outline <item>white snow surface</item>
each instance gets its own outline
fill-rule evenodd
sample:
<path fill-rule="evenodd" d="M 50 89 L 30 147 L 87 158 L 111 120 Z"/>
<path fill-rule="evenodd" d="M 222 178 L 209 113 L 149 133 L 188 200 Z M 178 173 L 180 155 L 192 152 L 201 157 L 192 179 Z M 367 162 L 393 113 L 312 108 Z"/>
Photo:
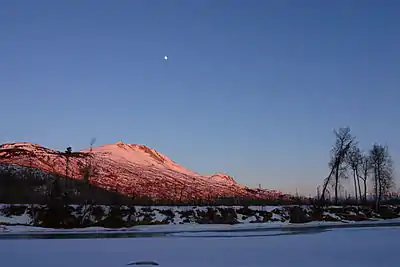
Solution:
<path fill-rule="evenodd" d="M 98 267 L 123 266 L 130 262 L 139 261 L 155 261 L 163 267 L 262 267 L 270 266 L 275 267 L 295 267 L 299 266 L 316 267 L 322 266 L 327 267 L 398 267 L 398 241 L 400 237 L 400 227 L 388 227 L 386 228 L 371 228 L 339 229 L 318 233 L 276 236 L 252 236 L 240 237 L 236 234 L 219 237 L 210 237 L 200 235 L 189 237 L 180 236 L 141 238 L 68 239 L 0 239 L 0 256 L 1 266 L 10 267 L 24 267 L 28 266 L 39 267 L 87 267 L 94 266 Z"/>
<path fill-rule="evenodd" d="M 229 207 L 237 211 L 237 216 L 239 224 L 229 225 L 231 224 L 199 224 L 190 216 L 182 216 L 182 212 L 192 210 L 196 213 L 202 211 L 207 211 L 208 208 L 228 208 L 224 206 L 213 207 L 201 206 L 184 206 L 180 207 L 174 206 L 161 206 L 155 207 L 135 206 L 136 213 L 132 215 L 140 221 L 149 216 L 153 222 L 166 220 L 167 218 L 163 211 L 170 210 L 173 215 L 168 224 L 154 225 L 139 225 L 128 228 L 110 229 L 99 227 L 91 227 L 75 229 L 53 229 L 38 227 L 34 227 L 32 221 L 30 214 L 26 210 L 24 214 L 8 216 L 6 215 L 0 215 L 0 233 L 37 233 L 50 232 L 54 233 L 77 232 L 93 233 L 110 232 L 153 232 L 160 233 L 169 232 L 192 231 L 234 230 L 249 229 L 274 229 L 293 227 L 299 228 L 304 227 L 347 225 L 363 225 L 395 223 L 400 223 L 400 218 L 383 220 L 378 218 L 371 218 L 365 221 L 348 221 L 332 213 L 327 212 L 323 213 L 332 217 L 336 217 L 341 220 L 336 222 L 324 221 L 315 221 L 303 224 L 296 224 L 290 223 L 282 207 L 274 206 L 250 206 L 249 209 L 253 211 L 255 215 L 249 216 L 245 216 L 238 211 L 244 207 L 238 206 Z M 261 222 L 256 218 L 260 216 L 260 211 L 266 211 L 273 212 L 273 218 L 278 220 L 272 221 Z M 107 206 L 101 206 L 105 213 L 109 212 Z M 128 221 L 130 215 L 126 215 L 123 220 Z M 72 208 L 78 208 L 78 205 L 71 205 Z M 0 209 L 5 205 L 0 204 Z M 303 209 L 309 209 L 305 205 Z"/>
<path fill-rule="evenodd" d="M 109 144 L 93 148 L 92 151 L 97 154 L 107 156 L 112 156 L 113 159 L 119 161 L 125 161 L 134 164 L 139 164 L 145 166 L 156 166 L 162 168 L 173 170 L 184 174 L 191 175 L 200 176 L 195 172 L 191 171 L 179 165 L 170 159 L 166 156 L 151 148 L 147 147 L 143 145 L 131 144 L 126 144 L 122 142 L 118 142 L 115 144 Z M 91 151 L 87 149 L 80 152 L 87 152 Z"/>
<path fill-rule="evenodd" d="M 126 228 L 121 228 L 115 229 L 99 227 L 92 227 L 72 229 L 57 229 L 19 225 L 8 225 L 0 226 L 0 234 L 16 233 L 21 234 L 30 233 L 28 234 L 55 233 L 84 233 L 86 234 L 91 233 L 95 234 L 102 233 L 178 233 L 176 234 L 186 233 L 207 232 L 211 233 L 214 231 L 237 231 L 244 230 L 248 231 L 255 230 L 265 230 L 269 232 L 289 229 L 298 229 L 323 226 L 354 225 L 358 226 L 377 225 L 377 224 L 382 225 L 390 223 L 400 223 L 400 219 L 392 219 L 382 220 L 378 219 L 376 220 L 357 222 L 352 221 L 344 222 L 331 222 L 317 221 L 301 224 L 295 224 L 287 222 L 275 222 L 243 224 L 228 225 L 226 224 L 206 224 L 202 225 L 196 224 L 164 225 L 143 225 Z"/>
<path fill-rule="evenodd" d="M 13 224 L 24 224 L 28 225 L 31 223 L 31 219 L 29 215 L 25 213 L 19 216 L 13 216 L 7 217 L 9 216 L 0 215 L 0 223 Z"/>

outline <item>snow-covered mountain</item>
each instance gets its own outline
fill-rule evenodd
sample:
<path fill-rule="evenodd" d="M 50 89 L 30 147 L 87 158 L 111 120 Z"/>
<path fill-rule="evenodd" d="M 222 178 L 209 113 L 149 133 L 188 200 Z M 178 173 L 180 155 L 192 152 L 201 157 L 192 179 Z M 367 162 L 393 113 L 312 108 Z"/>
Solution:
<path fill-rule="evenodd" d="M 218 173 L 210 176 L 202 175 L 187 169 L 155 150 L 144 145 L 128 144 L 118 142 L 114 144 L 109 144 L 79 151 L 69 154 L 46 148 L 30 143 L 9 143 L 0 145 L 0 163 L 37 168 L 45 172 L 53 172 L 74 179 L 83 179 L 85 170 L 89 164 L 91 168 L 90 182 L 105 189 L 117 191 L 124 194 L 138 196 L 145 196 L 157 199 L 184 200 L 197 199 L 205 199 L 219 197 L 246 197 L 265 198 L 276 197 L 281 192 L 253 190 L 239 184 L 230 176 L 222 173 Z"/>

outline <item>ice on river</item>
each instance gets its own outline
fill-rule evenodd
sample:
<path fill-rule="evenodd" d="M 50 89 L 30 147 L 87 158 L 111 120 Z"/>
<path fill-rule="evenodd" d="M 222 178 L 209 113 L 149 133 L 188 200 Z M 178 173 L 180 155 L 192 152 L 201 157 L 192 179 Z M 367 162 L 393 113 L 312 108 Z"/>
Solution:
<path fill-rule="evenodd" d="M 135 238 L 70 239 L 0 239 L 0 266 L 11 267 L 121 267 L 133 261 L 157 261 L 161 267 L 243 267 L 298 267 L 302 266 L 311 267 L 315 266 L 334 267 L 395 267 L 399 266 L 398 257 L 398 246 L 400 238 L 400 227 L 382 227 L 374 228 L 334 229 L 328 231 L 304 234 L 262 236 L 262 231 L 253 236 L 247 232 L 246 235 L 224 233 L 222 236 L 216 237 L 209 234 L 190 236 L 184 234 L 165 237 Z"/>

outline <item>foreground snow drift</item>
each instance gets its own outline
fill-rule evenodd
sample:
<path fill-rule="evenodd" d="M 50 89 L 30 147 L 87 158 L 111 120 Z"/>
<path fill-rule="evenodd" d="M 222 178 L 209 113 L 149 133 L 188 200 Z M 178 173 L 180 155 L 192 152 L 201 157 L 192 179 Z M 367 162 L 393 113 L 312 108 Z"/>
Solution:
<path fill-rule="evenodd" d="M 343 229 L 313 234 L 258 237 L 221 237 L 217 238 L 205 237 L 183 237 L 100 239 L 78 239 L 56 240 L 52 239 L 10 240 L 0 240 L 0 254 L 1 266 L 24 267 L 28 266 L 53 267 L 85 267 L 94 266 L 98 267 L 123 266 L 131 262 L 142 261 L 153 261 L 159 263 L 163 267 L 243 267 L 263 267 L 267 266 L 280 267 L 293 267 L 298 266 L 317 267 L 375 267 L 379 266 L 392 267 L 398 267 L 398 241 L 400 237 L 400 227 L 392 228 L 360 229 Z"/>

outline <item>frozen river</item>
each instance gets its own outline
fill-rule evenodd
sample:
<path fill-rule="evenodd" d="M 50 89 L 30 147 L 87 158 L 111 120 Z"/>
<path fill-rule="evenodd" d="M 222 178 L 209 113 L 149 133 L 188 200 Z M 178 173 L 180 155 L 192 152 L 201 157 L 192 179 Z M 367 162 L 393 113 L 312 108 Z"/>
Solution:
<path fill-rule="evenodd" d="M 311 267 L 315 266 L 366 267 L 399 267 L 398 255 L 400 238 L 400 227 L 386 227 L 374 228 L 335 229 L 291 234 L 287 232 L 273 231 L 253 231 L 225 233 L 214 232 L 200 233 L 177 233 L 160 237 L 77 239 L 0 239 L 0 267 L 11 267 L 105 267 L 124 266 L 131 261 L 150 260 L 156 261 L 163 267 L 210 267 L 214 266 L 223 267 L 295 267 L 304 266 Z"/>

